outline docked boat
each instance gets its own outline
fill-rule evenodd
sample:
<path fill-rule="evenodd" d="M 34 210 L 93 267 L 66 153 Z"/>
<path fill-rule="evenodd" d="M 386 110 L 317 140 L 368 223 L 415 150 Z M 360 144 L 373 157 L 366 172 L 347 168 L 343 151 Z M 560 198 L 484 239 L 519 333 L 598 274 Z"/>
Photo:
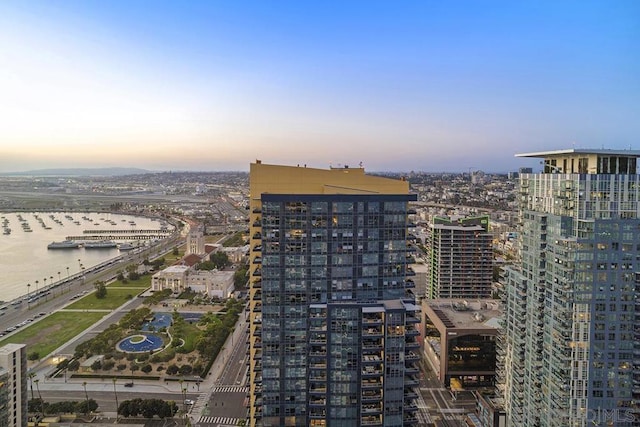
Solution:
<path fill-rule="evenodd" d="M 117 246 L 120 251 L 127 251 L 132 250 L 136 248 L 137 247 L 133 245 L 128 243 L 123 243 Z"/>
<path fill-rule="evenodd" d="M 53 242 L 48 245 L 47 246 L 48 249 L 75 249 L 80 247 L 80 243 L 70 240 L 64 240 L 66 241 L 58 242 Z"/>
<path fill-rule="evenodd" d="M 85 242 L 84 244 L 84 248 L 87 249 L 103 249 L 116 248 L 117 246 L 118 245 L 114 242 L 109 240 L 104 240 L 100 241 L 95 241 Z"/>

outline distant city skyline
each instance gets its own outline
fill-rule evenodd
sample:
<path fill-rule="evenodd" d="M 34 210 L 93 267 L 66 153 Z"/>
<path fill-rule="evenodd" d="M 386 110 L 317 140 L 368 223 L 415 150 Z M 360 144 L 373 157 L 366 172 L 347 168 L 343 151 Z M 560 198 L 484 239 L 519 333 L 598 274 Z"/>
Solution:
<path fill-rule="evenodd" d="M 562 148 L 640 149 L 640 50 L 639 3 L 635 1 L 525 2 L 317 2 L 86 2 L 69 0 L 61 2 L 32 1 L 0 3 L 0 173 L 50 168 L 138 167 L 155 171 L 248 171 L 251 161 L 317 167 L 363 164 L 367 171 L 508 172 L 523 167 L 540 168 L 534 160 L 513 158 L 516 153 Z"/>

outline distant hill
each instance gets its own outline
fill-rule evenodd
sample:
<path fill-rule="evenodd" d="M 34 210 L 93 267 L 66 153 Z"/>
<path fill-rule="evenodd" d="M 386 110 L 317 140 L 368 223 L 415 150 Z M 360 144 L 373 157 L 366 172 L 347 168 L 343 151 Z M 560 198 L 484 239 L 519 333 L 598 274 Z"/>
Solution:
<path fill-rule="evenodd" d="M 116 176 L 142 174 L 151 173 L 151 171 L 138 168 L 133 168 L 113 167 L 111 168 L 70 168 L 48 169 L 42 169 L 19 172 L 4 173 L 0 173 L 1 176 L 81 176 L 85 177 L 96 176 Z"/>

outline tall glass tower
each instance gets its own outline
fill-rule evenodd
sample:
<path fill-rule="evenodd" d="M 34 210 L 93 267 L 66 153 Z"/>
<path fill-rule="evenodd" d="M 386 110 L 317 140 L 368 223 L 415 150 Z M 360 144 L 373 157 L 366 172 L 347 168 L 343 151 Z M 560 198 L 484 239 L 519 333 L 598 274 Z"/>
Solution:
<path fill-rule="evenodd" d="M 415 199 L 405 181 L 365 175 L 362 168 L 319 169 L 268 165 L 257 162 L 250 169 L 251 254 L 250 289 L 251 326 L 250 330 L 251 426 L 393 426 L 416 425 L 418 418 L 413 389 L 418 383 L 418 309 L 412 291 L 412 237 L 408 232 L 408 202 Z"/>
<path fill-rule="evenodd" d="M 504 321 L 502 334 L 498 342 L 499 390 L 503 396 L 509 424 L 515 426 L 633 426 L 640 421 L 637 404 L 640 396 L 640 302 L 638 298 L 640 272 L 640 179 L 636 172 L 636 164 L 640 151 L 571 149 L 518 155 L 543 159 L 543 173 L 522 173 L 519 188 L 521 239 L 521 262 L 504 270 Z"/>

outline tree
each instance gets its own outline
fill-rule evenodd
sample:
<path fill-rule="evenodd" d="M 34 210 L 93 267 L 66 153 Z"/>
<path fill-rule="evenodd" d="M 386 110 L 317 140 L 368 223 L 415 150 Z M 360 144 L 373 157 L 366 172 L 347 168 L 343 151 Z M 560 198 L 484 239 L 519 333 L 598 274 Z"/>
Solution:
<path fill-rule="evenodd" d="M 181 375 L 188 375 L 192 373 L 193 369 L 194 368 L 190 365 L 186 364 L 181 366 L 180 365 L 179 372 Z"/>
<path fill-rule="evenodd" d="M 39 358 L 39 353 L 35 351 L 28 353 L 27 359 L 31 361 L 38 360 Z"/>
<path fill-rule="evenodd" d="M 172 364 L 168 366 L 166 370 L 166 373 L 170 375 L 175 375 L 179 370 L 178 366 L 174 364 Z"/>
<path fill-rule="evenodd" d="M 153 368 L 152 367 L 150 364 L 145 364 L 141 369 L 142 372 L 147 373 L 147 374 L 151 372 Z"/>
<path fill-rule="evenodd" d="M 91 368 L 94 372 L 95 371 L 102 369 L 102 363 L 100 360 L 96 360 L 92 363 Z"/>
<path fill-rule="evenodd" d="M 96 298 L 100 299 L 104 299 L 107 295 L 107 289 L 104 283 L 105 282 L 100 281 L 95 283 L 95 287 L 96 291 L 95 294 Z"/>
<path fill-rule="evenodd" d="M 210 255 L 210 261 L 214 264 L 216 268 L 221 269 L 229 265 L 230 261 L 228 255 L 224 252 L 215 252 Z"/>
<path fill-rule="evenodd" d="M 79 402 L 76 407 L 76 411 L 81 412 L 87 414 L 91 412 L 95 412 L 97 410 L 99 406 L 95 400 L 93 399 L 87 399 L 87 400 Z"/>

